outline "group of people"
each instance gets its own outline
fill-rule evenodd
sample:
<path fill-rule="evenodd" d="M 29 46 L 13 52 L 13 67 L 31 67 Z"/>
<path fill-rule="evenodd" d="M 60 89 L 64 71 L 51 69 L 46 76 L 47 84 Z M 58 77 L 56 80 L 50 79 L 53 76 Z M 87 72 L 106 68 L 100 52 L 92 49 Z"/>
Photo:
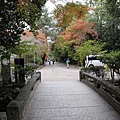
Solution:
<path fill-rule="evenodd" d="M 51 61 L 54 66 L 55 60 L 56 59 L 49 59 L 47 60 L 50 66 L 51 65 Z M 67 68 L 69 68 L 70 59 L 68 58 L 67 57 L 66 62 Z"/>
<path fill-rule="evenodd" d="M 51 61 L 54 66 L 55 60 L 54 59 L 50 59 L 52 60 L 48 59 L 49 66 L 51 63 Z"/>

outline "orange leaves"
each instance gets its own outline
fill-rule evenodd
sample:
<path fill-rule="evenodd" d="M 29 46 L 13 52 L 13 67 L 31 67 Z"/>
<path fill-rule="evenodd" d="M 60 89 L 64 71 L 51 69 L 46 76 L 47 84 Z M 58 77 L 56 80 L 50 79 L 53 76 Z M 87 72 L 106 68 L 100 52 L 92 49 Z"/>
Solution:
<path fill-rule="evenodd" d="M 88 11 L 88 7 L 84 5 L 78 4 L 71 2 L 73 3 L 68 3 L 64 6 L 60 6 L 59 8 L 54 11 L 54 14 L 58 21 L 58 26 L 64 27 L 62 26 L 68 27 L 66 26 L 70 25 L 70 23 L 74 21 L 85 17 L 85 15 Z"/>
<path fill-rule="evenodd" d="M 47 40 L 45 36 L 46 35 L 41 32 L 38 32 L 38 36 L 37 34 L 36 38 L 42 40 L 40 41 L 44 43 L 47 42 Z"/>
<path fill-rule="evenodd" d="M 37 39 L 38 43 L 39 43 L 39 42 L 44 44 L 45 42 L 46 44 L 47 40 L 45 36 L 45 34 L 44 34 L 40 31 L 39 30 L 36 36 L 35 37 L 33 33 L 27 30 L 24 30 L 24 35 L 25 33 L 24 37 L 22 34 L 22 40 L 27 40 L 31 39 L 34 43 Z"/>
<path fill-rule="evenodd" d="M 59 36 L 63 38 L 65 40 L 69 42 L 72 41 L 74 41 L 74 43 L 79 44 L 84 40 L 86 40 L 86 34 L 91 34 L 89 35 L 93 36 L 97 38 L 98 35 L 96 31 L 95 32 L 94 24 L 92 22 L 90 23 L 87 22 L 82 20 L 83 19 L 80 19 L 75 22 L 72 22 L 70 26 L 67 27 L 65 31 L 62 32 Z"/>

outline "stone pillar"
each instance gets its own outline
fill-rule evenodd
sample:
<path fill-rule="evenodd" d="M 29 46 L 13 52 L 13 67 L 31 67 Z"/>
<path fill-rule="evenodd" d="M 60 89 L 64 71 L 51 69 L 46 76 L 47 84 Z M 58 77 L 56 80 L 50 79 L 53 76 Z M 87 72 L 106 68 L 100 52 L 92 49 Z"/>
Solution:
<path fill-rule="evenodd" d="M 2 80 L 4 85 L 7 85 L 11 83 L 11 79 L 10 70 L 10 56 L 8 55 L 5 55 L 1 56 L 1 63 L 2 67 L 1 71 L 2 75 L 1 73 L 2 77 Z"/>
<path fill-rule="evenodd" d="M 17 101 L 12 101 L 8 104 L 7 109 L 7 120 L 21 120 L 22 116 L 21 114 L 19 102 Z"/>

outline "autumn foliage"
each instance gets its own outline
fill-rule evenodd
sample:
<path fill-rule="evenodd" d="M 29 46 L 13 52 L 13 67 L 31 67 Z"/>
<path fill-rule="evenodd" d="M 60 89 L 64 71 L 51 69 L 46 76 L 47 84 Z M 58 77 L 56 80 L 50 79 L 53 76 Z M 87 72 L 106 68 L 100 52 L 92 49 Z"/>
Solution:
<path fill-rule="evenodd" d="M 76 46 L 80 45 L 82 41 L 85 41 L 91 39 L 91 40 L 96 39 L 97 39 L 98 35 L 95 29 L 95 26 L 93 22 L 87 22 L 86 17 L 86 15 L 90 9 L 86 6 L 79 3 L 75 3 L 71 2 L 73 3 L 68 3 L 64 6 L 60 5 L 54 12 L 55 13 L 55 17 L 57 18 L 58 23 L 57 25 L 62 28 L 64 28 L 62 32 L 59 34 L 58 39 L 56 44 L 60 44 L 61 40 L 63 44 L 63 41 L 68 43 L 69 44 L 75 44 Z"/>
<path fill-rule="evenodd" d="M 61 28 L 62 28 L 62 32 L 58 35 L 55 46 L 55 50 L 57 57 L 62 61 L 67 55 L 70 59 L 75 60 L 79 60 L 79 56 L 78 58 L 76 51 L 81 48 L 80 47 L 83 43 L 89 40 L 96 40 L 98 37 L 98 35 L 95 28 L 95 24 L 92 22 L 88 22 L 86 18 L 86 15 L 90 9 L 86 6 L 76 3 L 68 3 L 64 6 L 60 6 L 55 12 L 55 15 L 57 19 L 58 23 L 57 25 Z"/>
<path fill-rule="evenodd" d="M 40 31 L 38 31 L 36 36 L 31 32 L 28 30 L 24 30 L 24 34 L 23 32 L 24 35 L 22 35 L 22 39 L 23 41 L 27 39 L 28 40 L 30 38 L 36 41 L 37 40 L 38 40 L 38 44 L 39 42 L 44 44 L 45 42 L 46 44 L 47 40 L 45 36 L 45 34 L 44 34 Z"/>
<path fill-rule="evenodd" d="M 58 37 L 59 43 L 61 38 L 62 39 L 67 42 L 67 43 L 72 44 L 80 45 L 82 41 L 87 41 L 85 40 L 89 39 L 87 35 L 91 36 L 92 38 L 96 39 L 98 35 L 96 31 L 95 32 L 95 28 L 94 23 L 90 22 L 92 23 L 89 22 L 89 23 L 84 20 L 80 19 L 74 22 L 69 26 L 67 27 L 65 31 L 61 32 L 61 33 Z"/>
<path fill-rule="evenodd" d="M 66 26 L 70 25 L 71 22 L 85 17 L 85 15 L 88 11 L 88 7 L 84 5 L 78 4 L 71 2 L 73 3 L 67 3 L 65 6 L 59 5 L 59 7 L 57 7 L 57 8 L 54 12 L 55 17 L 57 18 L 58 24 L 56 25 L 61 26 L 64 27 L 62 26 L 68 27 Z"/>

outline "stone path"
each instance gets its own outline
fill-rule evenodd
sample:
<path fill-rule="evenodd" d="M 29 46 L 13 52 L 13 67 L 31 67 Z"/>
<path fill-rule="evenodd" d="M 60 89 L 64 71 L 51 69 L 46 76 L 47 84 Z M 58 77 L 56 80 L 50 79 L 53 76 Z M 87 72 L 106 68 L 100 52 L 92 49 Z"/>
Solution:
<path fill-rule="evenodd" d="M 94 91 L 83 83 L 78 80 L 79 78 L 79 68 L 75 66 L 71 66 L 68 70 L 64 64 L 56 63 L 54 64 L 56 65 L 48 65 L 40 70 L 42 75 L 42 81 L 39 85 L 34 96 L 34 98 L 30 107 L 30 109 L 27 116 L 27 120 L 120 120 L 120 116 L 105 100 Z"/>

